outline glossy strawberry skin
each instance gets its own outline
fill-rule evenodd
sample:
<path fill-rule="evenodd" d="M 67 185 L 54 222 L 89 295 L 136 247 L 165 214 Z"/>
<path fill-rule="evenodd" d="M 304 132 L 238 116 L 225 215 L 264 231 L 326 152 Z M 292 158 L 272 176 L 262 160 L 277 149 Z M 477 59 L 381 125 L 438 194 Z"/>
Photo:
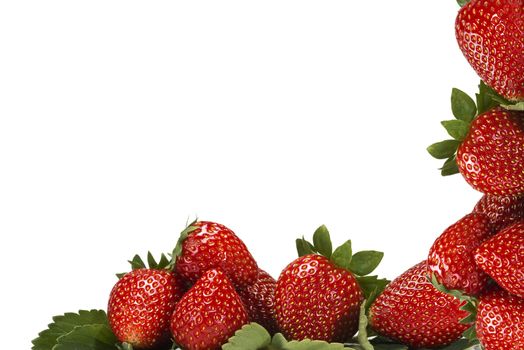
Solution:
<path fill-rule="evenodd" d="M 145 349 L 150 349 L 169 341 L 169 322 L 176 305 L 183 293 L 183 287 L 180 279 L 170 272 L 164 270 L 144 269 L 138 269 L 124 275 L 112 289 L 108 305 L 108 317 L 111 328 L 119 341 L 129 343 L 136 348 Z"/>
<path fill-rule="evenodd" d="M 524 349 L 524 299 L 518 297 L 510 294 L 502 290 L 498 289 L 481 296 L 477 309 L 476 328 L 477 336 L 485 350 L 520 350 Z"/>
<path fill-rule="evenodd" d="M 188 236 L 183 243 L 181 255 L 177 258 L 176 265 L 176 272 L 191 283 L 196 282 L 208 269 L 219 268 L 224 271 L 233 284 L 239 288 L 245 287 L 254 283 L 258 276 L 258 267 L 256 262 L 243 242 L 238 238 L 234 232 L 225 226 L 217 223 L 204 221 L 199 221 L 191 225 L 192 229 Z"/>
<path fill-rule="evenodd" d="M 524 195 L 524 112 L 510 111 L 498 107 L 478 116 L 472 123 L 468 134 L 457 150 L 457 164 L 460 172 L 468 183 L 477 190 L 486 194 L 501 196 L 512 195 Z"/>
<path fill-rule="evenodd" d="M 233 285 L 220 269 L 212 269 L 205 272 L 192 288 L 185 294 L 177 305 L 171 319 L 171 332 L 176 343 L 186 350 L 217 350 L 240 328 L 249 321 L 247 312 Z"/>
<path fill-rule="evenodd" d="M 524 0 L 473 0 L 461 9 L 457 17 L 455 26 L 456 36 L 459 46 L 469 63 L 484 81 L 501 95 L 511 100 L 524 100 Z"/>
<path fill-rule="evenodd" d="M 259 269 L 258 280 L 253 284 L 237 291 L 245 306 L 249 316 L 250 322 L 255 322 L 263 326 L 270 334 L 274 334 L 278 332 L 278 327 L 276 321 L 274 296 L 276 287 L 276 280 L 266 272 L 263 270 Z"/>
<path fill-rule="evenodd" d="M 349 272 L 336 266 L 325 257 L 318 255 L 305 255 L 295 260 L 283 270 L 278 280 L 275 295 L 276 314 L 278 326 L 286 338 L 295 340 L 312 339 L 333 342 L 344 342 L 350 338 L 356 333 L 358 326 L 359 307 L 363 300 L 363 293 L 354 276 Z"/>
<path fill-rule="evenodd" d="M 496 235 L 482 244 L 475 252 L 475 258 L 477 265 L 495 280 L 497 284 L 509 292 L 518 296 L 524 299 L 524 222 L 519 222 L 504 229 Z"/>
<path fill-rule="evenodd" d="M 524 219 L 524 196 L 505 196 L 483 195 L 481 199 L 478 201 L 473 210 L 474 213 L 479 213 L 486 214 L 489 218 L 494 232 L 498 232 L 504 228 L 516 222 Z"/>
<path fill-rule="evenodd" d="M 473 213 L 467 215 L 445 230 L 432 246 L 430 250 L 427 263 L 428 267 L 428 272 L 435 274 L 439 282 L 449 289 L 457 289 L 462 291 L 469 295 L 478 295 L 487 287 L 489 278 L 481 269 L 476 266 L 474 257 L 475 249 L 483 242 L 487 239 L 492 236 L 492 229 L 489 218 L 483 214 Z"/>
<path fill-rule="evenodd" d="M 416 265 L 391 282 L 384 291 L 373 303 L 369 312 L 370 324 L 374 330 L 385 336 L 415 348 L 424 347 L 437 347 L 447 345 L 458 339 L 469 326 L 458 323 L 468 315 L 465 311 L 460 310 L 461 302 L 457 299 L 439 291 L 428 281 L 426 260 Z"/>

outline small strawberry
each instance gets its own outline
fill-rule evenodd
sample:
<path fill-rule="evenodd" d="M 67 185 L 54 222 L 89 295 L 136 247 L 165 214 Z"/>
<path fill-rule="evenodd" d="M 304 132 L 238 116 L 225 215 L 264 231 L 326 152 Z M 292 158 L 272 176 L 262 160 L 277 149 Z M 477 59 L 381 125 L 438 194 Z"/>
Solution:
<path fill-rule="evenodd" d="M 524 219 L 524 196 L 505 196 L 483 195 L 481 199 L 478 201 L 473 210 L 474 213 L 482 213 L 488 216 L 492 225 L 494 232 L 498 232 L 504 228 L 516 222 Z"/>
<path fill-rule="evenodd" d="M 452 95 L 452 107 L 456 120 L 443 121 L 442 124 L 454 139 L 446 140 L 434 144 L 428 147 L 428 152 L 434 157 L 440 159 L 447 159 L 441 169 L 442 175 L 450 175 L 460 172 L 468 183 L 475 189 L 486 194 L 499 196 L 524 195 L 524 111 L 508 110 L 501 107 L 497 107 L 498 103 L 490 90 L 485 85 L 481 84 L 477 100 L 478 109 L 473 100 L 459 89 L 454 89 Z"/>
<path fill-rule="evenodd" d="M 220 269 L 211 269 L 204 273 L 192 288 L 185 294 L 177 305 L 171 320 L 171 331 L 176 343 L 186 350 L 217 350 L 239 329 L 248 322 L 248 314 L 239 296 L 230 281 Z"/>
<path fill-rule="evenodd" d="M 460 10 L 455 23 L 456 36 L 459 46 L 467 60 L 483 80 L 496 91 L 507 99 L 514 100 L 524 100 L 524 0 L 472 0 Z"/>
<path fill-rule="evenodd" d="M 108 306 L 108 317 L 111 328 L 119 341 L 129 343 L 135 348 L 150 349 L 169 343 L 169 321 L 177 303 L 180 299 L 184 291 L 181 279 L 171 271 L 163 269 L 167 264 L 167 260 L 164 255 L 159 266 L 149 254 L 150 268 L 146 268 L 141 259 L 137 256 L 131 261 L 134 271 L 124 274 L 111 291 Z"/>
<path fill-rule="evenodd" d="M 173 253 L 174 258 L 176 258 L 176 272 L 191 283 L 195 282 L 208 270 L 214 268 L 219 268 L 223 270 L 234 285 L 239 288 L 253 284 L 257 280 L 258 272 L 258 268 L 254 259 L 243 242 L 237 237 L 233 231 L 223 225 L 216 223 L 204 221 L 196 221 L 186 228 L 181 234 L 177 245 Z"/>
<path fill-rule="evenodd" d="M 496 235 L 483 243 L 475 252 L 475 258 L 477 265 L 496 281 L 500 286 L 509 292 L 518 296 L 524 299 L 524 222 L 518 222 L 502 230 Z"/>
<path fill-rule="evenodd" d="M 479 268 L 475 265 L 474 253 L 475 249 L 484 241 L 492 235 L 492 228 L 488 216 L 484 214 L 473 213 L 467 215 L 451 226 L 446 229 L 434 243 L 430 250 L 427 263 L 429 273 L 434 273 L 439 282 L 449 289 L 457 289 L 463 291 L 469 295 L 477 295 L 488 286 L 488 276 Z"/>
<path fill-rule="evenodd" d="M 275 295 L 275 303 L 277 322 L 281 331 L 287 339 L 298 340 L 308 339 L 321 340 L 329 342 L 343 342 L 351 338 L 357 332 L 360 307 L 365 297 L 369 297 L 370 293 L 365 292 L 361 287 L 355 274 L 362 276 L 367 274 L 374 270 L 382 258 L 382 253 L 371 251 L 358 253 L 352 256 L 351 249 L 351 241 L 347 242 L 332 252 L 331 243 L 327 229 L 323 225 L 315 232 L 313 245 L 302 239 L 297 240 L 297 245 L 300 257 L 288 265 L 282 272 L 278 280 Z M 372 276 L 368 279 L 375 283 L 370 289 L 375 291 L 384 280 L 377 280 L 376 276 Z M 359 263 L 366 261 L 366 269 L 359 268 Z M 318 250 L 322 255 L 315 254 Z"/>
<path fill-rule="evenodd" d="M 478 304 L 476 322 L 476 335 L 483 346 L 485 350 L 520 350 L 524 349 L 524 300 L 499 289 L 498 289 L 481 296 Z"/>
<path fill-rule="evenodd" d="M 270 334 L 274 334 L 278 332 L 278 327 L 276 323 L 274 295 L 276 287 L 276 280 L 266 272 L 263 270 L 259 269 L 258 279 L 255 283 L 242 289 L 237 290 L 247 310 L 251 322 L 255 322 L 263 326 Z"/>
<path fill-rule="evenodd" d="M 372 304 L 368 314 L 371 327 L 380 334 L 408 345 L 415 348 L 424 347 L 437 347 L 447 345 L 458 339 L 468 327 L 459 322 L 469 314 L 459 309 L 462 303 L 457 299 L 438 290 L 428 280 L 426 261 L 423 261 L 405 272 L 390 283 Z"/>

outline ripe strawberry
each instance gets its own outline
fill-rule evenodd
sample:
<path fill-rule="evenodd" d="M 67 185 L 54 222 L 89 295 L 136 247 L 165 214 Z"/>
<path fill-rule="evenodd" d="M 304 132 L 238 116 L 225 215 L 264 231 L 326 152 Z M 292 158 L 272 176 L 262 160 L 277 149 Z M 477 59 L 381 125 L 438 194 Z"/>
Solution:
<path fill-rule="evenodd" d="M 364 298 L 361 290 L 356 279 L 351 272 L 337 267 L 325 257 L 313 254 L 300 257 L 294 261 L 283 270 L 278 280 L 275 295 L 277 320 L 280 328 L 286 338 L 295 340 L 312 339 L 333 342 L 343 342 L 355 334 L 358 328 L 358 320 L 359 308 Z"/>
<path fill-rule="evenodd" d="M 476 330 L 477 336 L 485 350 L 520 350 L 524 349 L 524 300 L 516 296 L 510 294 L 502 290 L 498 289 L 481 296 L 478 305 L 476 321 Z"/>
<path fill-rule="evenodd" d="M 499 107 L 480 115 L 472 122 L 470 131 L 457 150 L 457 162 L 459 170 L 470 185 L 483 193 L 500 196 L 524 194 L 524 112 L 512 111 L 505 110 Z"/>
<path fill-rule="evenodd" d="M 388 281 L 378 280 L 376 276 L 358 277 L 354 275 L 363 276 L 374 270 L 382 258 L 383 253 L 371 251 L 357 253 L 352 256 L 350 240 L 345 243 L 333 252 L 328 232 L 324 225 L 315 232 L 314 238 L 314 245 L 302 239 L 297 240 L 297 247 L 301 256 L 286 267 L 280 275 L 275 292 L 275 304 L 277 323 L 282 333 L 289 339 L 296 340 L 311 339 L 332 342 L 343 342 L 351 338 L 357 332 L 360 307 L 365 297 L 372 298 L 370 291 L 376 291 Z M 368 283 L 367 288 L 361 288 L 358 278 L 365 279 Z M 366 262 L 366 268 L 359 267 L 361 262 Z"/>
<path fill-rule="evenodd" d="M 503 288 L 509 292 L 518 296 L 524 298 L 524 222 L 518 222 L 502 230 L 496 235 L 482 244 L 475 252 L 475 258 L 477 265 L 489 275 Z"/>
<path fill-rule="evenodd" d="M 258 280 L 253 284 L 237 291 L 242 300 L 246 308 L 251 322 L 255 322 L 263 326 L 270 334 L 274 334 L 278 332 L 278 327 L 276 323 L 275 308 L 274 295 L 276 287 L 276 280 L 263 270 L 259 269 Z"/>
<path fill-rule="evenodd" d="M 472 0 L 461 9 L 457 17 L 455 27 L 457 40 L 460 48 L 468 61 L 481 78 L 498 93 L 510 100 L 524 100 L 524 0 Z"/>
<path fill-rule="evenodd" d="M 469 295 L 477 295 L 486 288 L 489 278 L 481 269 L 476 266 L 474 256 L 475 249 L 484 241 L 492 235 L 492 229 L 488 216 L 484 214 L 473 213 L 467 215 L 451 226 L 446 229 L 434 243 L 430 250 L 427 263 L 429 273 L 435 274 L 439 283 L 443 284 L 447 289 L 458 289 Z"/>
<path fill-rule="evenodd" d="M 108 307 L 108 315 L 110 326 L 119 341 L 128 343 L 139 349 L 150 349 L 165 344 L 169 341 L 169 322 L 176 304 L 183 294 L 183 287 L 180 281 L 172 272 L 163 270 L 140 268 L 126 274 L 119 280 L 111 291 Z"/>
<path fill-rule="evenodd" d="M 504 228 L 516 222 L 524 219 L 524 196 L 503 196 L 483 195 L 481 199 L 477 203 L 473 210 L 474 213 L 482 213 L 488 216 L 492 225 L 494 232 L 498 232 Z"/>
<path fill-rule="evenodd" d="M 211 269 L 204 273 L 192 288 L 185 294 L 177 305 L 171 320 L 171 331 L 176 343 L 186 350 L 215 350 L 220 348 L 235 332 L 248 322 L 248 314 L 241 300 L 230 281 L 220 269 Z"/>
<path fill-rule="evenodd" d="M 219 268 L 223 270 L 234 285 L 240 288 L 252 284 L 256 281 L 258 274 L 258 268 L 254 259 L 243 242 L 237 237 L 233 231 L 223 225 L 216 223 L 204 221 L 197 221 L 192 224 L 182 232 L 173 254 L 176 259 L 176 272 L 192 283 L 196 282 L 207 270 L 214 268 Z"/>
<path fill-rule="evenodd" d="M 380 334 L 408 345 L 415 348 L 424 347 L 435 347 L 447 345 L 458 339 L 468 327 L 459 322 L 469 314 L 465 311 L 460 310 L 461 302 L 452 296 L 439 291 L 428 281 L 426 260 L 416 265 L 391 282 L 374 302 L 369 311 L 369 321 L 372 328 Z"/>

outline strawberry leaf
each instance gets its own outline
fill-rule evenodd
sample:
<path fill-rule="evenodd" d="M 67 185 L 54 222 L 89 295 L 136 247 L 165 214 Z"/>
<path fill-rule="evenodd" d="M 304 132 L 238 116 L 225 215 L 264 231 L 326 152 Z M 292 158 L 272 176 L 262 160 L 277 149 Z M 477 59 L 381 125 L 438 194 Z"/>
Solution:
<path fill-rule="evenodd" d="M 463 141 L 467 135 L 469 131 L 471 125 L 467 122 L 462 120 L 449 120 L 447 121 L 442 121 L 441 123 L 446 130 L 450 136 L 459 141 Z"/>
<path fill-rule="evenodd" d="M 460 143 L 458 140 L 446 140 L 439 142 L 433 144 L 428 147 L 427 150 L 430 154 L 432 156 L 437 159 L 445 159 L 454 156 L 458 147 Z"/>
<path fill-rule="evenodd" d="M 383 291 L 390 281 L 386 279 L 380 279 L 375 275 L 373 276 L 357 276 L 356 278 L 364 294 L 364 298 L 368 301 L 367 302 L 366 308 L 369 308 L 372 303 Z"/>
<path fill-rule="evenodd" d="M 381 261 L 385 253 L 369 250 L 371 251 L 364 251 L 358 252 L 353 255 L 350 265 L 350 270 L 355 274 L 359 276 L 365 276 L 374 271 Z"/>
<path fill-rule="evenodd" d="M 487 85 L 481 80 L 479 86 L 479 91 L 476 95 L 478 113 L 476 114 L 479 115 L 499 105 L 499 103 L 492 97 L 497 96 L 496 92 Z"/>
<path fill-rule="evenodd" d="M 303 238 L 296 239 L 296 244 L 297 252 L 299 256 L 300 257 L 306 255 L 313 254 L 317 253 L 313 245 L 302 237 Z"/>
<path fill-rule="evenodd" d="M 443 165 L 439 170 L 441 170 L 441 175 L 444 176 L 448 176 L 453 175 L 459 173 L 459 169 L 457 164 L 456 161 L 456 156 L 454 155 L 446 160 Z"/>
<path fill-rule="evenodd" d="M 271 337 L 269 333 L 263 327 L 256 323 L 251 323 L 247 325 L 244 325 L 240 330 L 236 331 L 234 336 L 229 339 L 227 343 L 222 346 L 222 350 L 253 350 L 262 349 L 268 346 L 271 342 Z"/>
<path fill-rule="evenodd" d="M 348 240 L 343 244 L 337 248 L 336 248 L 331 257 L 331 261 L 337 266 L 346 270 L 350 271 L 350 266 L 352 259 L 352 251 L 351 240 Z"/>
<path fill-rule="evenodd" d="M 359 322 L 358 332 L 357 336 L 358 342 L 363 349 L 364 350 L 374 350 L 374 349 L 373 345 L 369 342 L 368 337 L 367 331 L 368 325 L 368 319 L 366 313 L 366 306 L 367 302 L 368 301 L 364 300 L 360 307 Z"/>
<path fill-rule="evenodd" d="M 58 338 L 57 343 L 53 348 L 53 350 L 115 350 L 118 341 L 116 337 L 112 332 L 108 325 L 100 324 L 90 324 L 92 325 L 77 326 L 70 332 Z"/>
<path fill-rule="evenodd" d="M 97 324 L 100 325 L 108 325 L 106 313 L 102 310 L 89 310 L 91 311 L 81 310 L 77 313 L 66 313 L 63 315 L 53 317 L 53 323 L 49 324 L 47 329 L 39 333 L 39 337 L 32 341 L 33 345 L 32 350 L 51 350 L 57 343 L 58 338 L 72 331 L 75 327 L 80 326 Z"/>
<path fill-rule="evenodd" d="M 322 255 L 329 259 L 332 254 L 332 244 L 329 232 L 325 225 L 321 225 L 314 233 L 313 238 L 313 243 L 316 250 Z"/>
<path fill-rule="evenodd" d="M 338 343 L 328 343 L 324 341 L 312 340 L 292 341 L 288 341 L 284 338 L 282 334 L 278 333 L 273 336 L 273 338 L 270 347 L 267 349 L 284 350 L 352 350 L 352 348 L 348 348 L 344 347 L 344 344 Z"/>
<path fill-rule="evenodd" d="M 452 88 L 451 101 L 452 113 L 457 119 L 468 123 L 472 121 L 476 115 L 477 109 L 475 102 L 472 98 L 462 91 L 456 88 Z"/>
<path fill-rule="evenodd" d="M 144 262 L 138 254 L 136 254 L 133 258 L 133 259 L 128 261 L 131 265 L 132 266 L 132 270 L 143 269 L 141 268 L 146 268 L 146 264 Z"/>
<path fill-rule="evenodd" d="M 464 7 L 466 5 L 471 1 L 469 0 L 457 0 L 457 2 L 460 7 Z"/>

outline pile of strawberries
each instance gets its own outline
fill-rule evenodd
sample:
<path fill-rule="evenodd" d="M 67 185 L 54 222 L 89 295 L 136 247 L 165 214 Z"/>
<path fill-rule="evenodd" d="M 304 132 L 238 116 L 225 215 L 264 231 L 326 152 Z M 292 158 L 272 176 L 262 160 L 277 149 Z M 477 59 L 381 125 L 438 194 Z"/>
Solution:
<path fill-rule="evenodd" d="M 33 341 L 33 350 L 183 349 L 188 350 L 324 349 L 391 350 L 432 348 L 453 349 L 524 350 L 524 0 L 460 0 L 461 7 L 456 22 L 456 35 L 460 49 L 482 79 L 475 101 L 459 89 L 453 89 L 451 99 L 454 119 L 441 122 L 452 138 L 427 147 L 431 155 L 445 161 L 441 169 L 442 176 L 460 173 L 471 186 L 484 194 L 471 212 L 445 230 L 432 245 L 427 259 L 415 265 L 391 282 L 371 274 L 380 262 L 384 254 L 376 251 L 364 251 L 353 254 L 350 240 L 333 250 L 328 230 L 323 225 L 314 232 L 312 243 L 302 237 L 295 241 L 299 257 L 286 266 L 277 280 L 261 269 L 239 237 L 229 228 L 215 222 L 195 221 L 182 232 L 175 248 L 169 256 L 163 255 L 157 263 L 150 253 L 147 259 L 148 267 L 138 255 L 131 260 L 132 271 L 121 275 L 110 293 L 107 312 L 100 310 L 83 311 L 56 316 L 53 323 Z"/>

